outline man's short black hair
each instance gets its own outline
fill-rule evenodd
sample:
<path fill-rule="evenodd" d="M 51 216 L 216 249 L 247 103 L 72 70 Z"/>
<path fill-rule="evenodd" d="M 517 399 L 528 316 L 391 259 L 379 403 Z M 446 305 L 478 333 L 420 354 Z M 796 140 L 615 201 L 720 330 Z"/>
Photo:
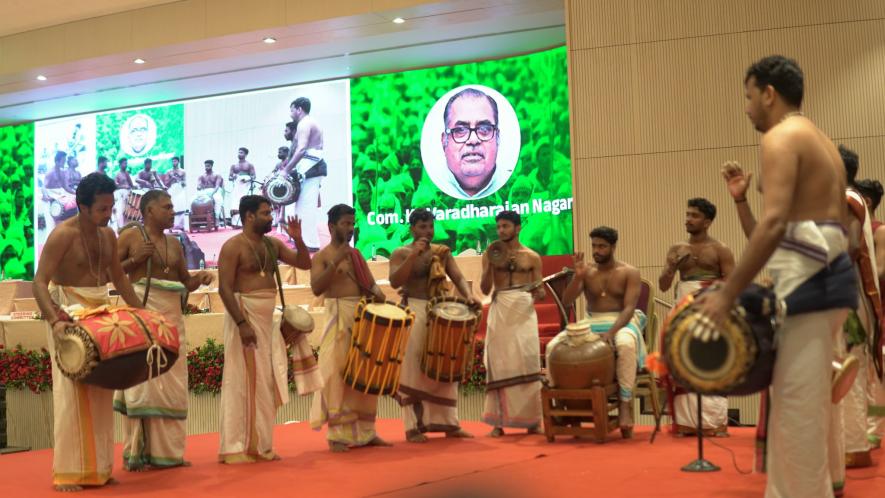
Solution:
<path fill-rule="evenodd" d="M 804 74 L 795 60 L 779 55 L 773 55 L 761 59 L 750 66 L 747 70 L 744 83 L 748 83 L 751 77 L 755 79 L 755 85 L 761 90 L 770 84 L 786 102 L 796 107 L 801 107 L 804 94 Z"/>
<path fill-rule="evenodd" d="M 715 219 L 717 212 L 716 206 L 706 199 L 698 197 L 698 198 L 689 199 L 687 203 L 688 207 L 692 207 L 698 209 L 705 217 L 711 221 Z"/>
<path fill-rule="evenodd" d="M 245 219 L 247 214 L 251 213 L 254 214 L 258 211 L 263 204 L 271 205 L 271 202 L 266 198 L 260 195 L 245 195 L 240 199 L 239 206 L 239 213 L 242 219 Z"/>
<path fill-rule="evenodd" d="M 337 204 L 331 208 L 328 212 L 328 224 L 333 225 L 337 223 L 342 217 L 348 215 L 355 216 L 355 209 L 349 205 L 343 204 Z"/>
<path fill-rule="evenodd" d="M 60 150 L 55 153 L 55 157 L 54 160 L 57 164 L 59 161 L 63 162 L 65 161 L 67 157 L 67 153 L 63 151 Z"/>
<path fill-rule="evenodd" d="M 240 151 L 241 151 L 245 154 L 243 155 L 248 155 L 249 153 L 249 149 L 245 147 L 241 147 L 237 150 Z"/>
<path fill-rule="evenodd" d="M 214 160 L 209 159 L 209 160 L 204 161 L 204 165 L 214 166 Z"/>
<path fill-rule="evenodd" d="M 144 160 L 144 164 L 145 166 L 152 165 L 152 161 L 153 162 L 151 158 L 147 158 Z"/>
<path fill-rule="evenodd" d="M 97 164 L 107 163 L 108 162 L 108 158 L 104 156 L 99 156 L 97 159 Z"/>
<path fill-rule="evenodd" d="M 520 214 L 516 212 L 511 210 L 505 210 L 498 213 L 495 218 L 496 222 L 502 220 L 510 221 L 512 223 L 516 226 L 521 226 L 521 219 Z"/>
<path fill-rule="evenodd" d="M 590 233 L 590 238 L 600 238 L 606 241 L 611 245 L 616 245 L 618 238 L 618 232 L 613 228 L 606 226 L 600 226 L 593 229 Z"/>
<path fill-rule="evenodd" d="M 139 209 L 143 217 L 146 217 L 146 212 L 150 204 L 155 201 L 164 198 L 172 198 L 165 190 L 156 189 L 152 189 L 145 193 L 140 200 Z"/>
<path fill-rule="evenodd" d="M 855 186 L 862 195 L 869 198 L 872 204 L 869 207 L 871 211 L 875 211 L 879 205 L 885 192 L 882 185 L 878 180 L 870 179 L 856 180 Z"/>
<path fill-rule="evenodd" d="M 425 208 L 420 208 L 415 210 L 410 213 L 409 220 L 410 226 L 415 226 L 417 223 L 429 221 L 433 222 L 435 219 L 431 211 Z"/>
<path fill-rule="evenodd" d="M 305 97 L 299 97 L 293 101 L 289 106 L 302 109 L 305 113 L 309 114 L 311 109 L 311 103 L 309 99 Z"/>
<path fill-rule="evenodd" d="M 78 206 L 92 207 L 95 201 L 95 196 L 103 194 L 113 194 L 116 189 L 116 183 L 104 174 L 97 172 L 93 172 L 82 178 L 76 189 L 76 201 Z"/>
<path fill-rule="evenodd" d="M 291 122 L 287 122 L 285 126 L 289 130 L 294 134 L 297 128 L 297 122 L 293 121 L 289 121 Z"/>
<path fill-rule="evenodd" d="M 128 159 L 125 157 L 123 157 L 118 159 L 118 164 L 121 165 L 125 163 L 129 164 L 128 163 Z"/>
<path fill-rule="evenodd" d="M 489 102 L 493 112 L 494 122 L 495 126 L 499 124 L 498 115 L 498 108 L 496 100 L 479 89 L 468 87 L 455 94 L 447 101 L 443 115 L 445 127 L 449 127 L 448 120 L 452 106 L 457 99 L 464 97 L 481 98 L 485 97 Z"/>
<path fill-rule="evenodd" d="M 839 152 L 844 164 L 846 172 L 846 176 L 848 185 L 854 185 L 859 166 L 859 157 L 856 152 L 848 148 L 844 144 L 840 144 L 838 147 Z"/>

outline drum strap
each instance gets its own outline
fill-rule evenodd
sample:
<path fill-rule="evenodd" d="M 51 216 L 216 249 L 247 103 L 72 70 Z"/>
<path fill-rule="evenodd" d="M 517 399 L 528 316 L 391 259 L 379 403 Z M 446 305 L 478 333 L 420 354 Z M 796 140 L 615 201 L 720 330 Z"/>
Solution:
<path fill-rule="evenodd" d="M 141 306 L 146 307 L 149 295 L 152 276 L 152 265 L 153 255 L 147 260 L 145 290 Z M 137 228 L 142 236 L 144 242 L 149 242 L 150 240 L 143 225 L 138 223 L 133 222 L 123 228 Z"/>
<path fill-rule="evenodd" d="M 279 268 L 276 251 L 269 238 L 263 236 L 263 241 L 267 247 L 272 261 L 274 273 L 277 284 L 281 305 L 281 311 L 285 310 L 285 302 L 280 271 Z"/>

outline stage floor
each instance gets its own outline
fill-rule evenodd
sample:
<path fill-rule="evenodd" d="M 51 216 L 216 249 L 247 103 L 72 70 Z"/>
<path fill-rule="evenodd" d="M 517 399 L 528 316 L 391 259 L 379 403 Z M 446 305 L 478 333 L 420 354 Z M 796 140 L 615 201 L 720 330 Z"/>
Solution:
<path fill-rule="evenodd" d="M 226 466 L 217 463 L 218 434 L 207 434 L 189 437 L 187 456 L 193 467 L 141 473 L 124 472 L 119 468 L 121 449 L 118 445 L 114 476 L 119 484 L 88 490 L 76 496 L 179 497 L 241 497 L 250 496 L 359 497 L 363 496 L 453 498 L 515 498 L 593 496 L 620 497 L 719 497 L 738 498 L 763 496 L 764 475 L 742 475 L 734 467 L 731 449 L 742 471 L 751 469 L 754 428 L 733 429 L 731 438 L 714 440 L 723 447 L 705 444 L 707 458 L 722 467 L 722 471 L 708 474 L 680 473 L 680 467 L 695 458 L 697 449 L 694 439 L 676 439 L 663 432 L 649 445 L 650 428 L 639 427 L 633 440 L 621 440 L 617 432 L 603 445 L 563 436 L 550 445 L 543 436 L 526 436 L 522 430 L 497 440 L 483 436 L 489 427 L 475 422 L 464 422 L 464 428 L 482 437 L 470 440 L 448 440 L 436 437 L 426 444 L 406 444 L 400 420 L 379 420 L 379 434 L 396 445 L 391 448 L 361 448 L 340 455 L 328 452 L 323 433 L 312 432 L 305 422 L 276 427 L 275 446 L 281 461 L 247 465 Z M 0 456 L 0 497 L 60 496 L 50 490 L 51 449 Z M 850 471 L 845 497 L 873 497 L 885 494 L 885 480 L 881 450 L 874 453 L 877 468 Z"/>

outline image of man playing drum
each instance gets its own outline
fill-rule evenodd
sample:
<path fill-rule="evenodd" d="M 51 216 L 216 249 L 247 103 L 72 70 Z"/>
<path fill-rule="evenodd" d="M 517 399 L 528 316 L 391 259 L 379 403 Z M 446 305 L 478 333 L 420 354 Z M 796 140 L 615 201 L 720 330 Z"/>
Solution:
<path fill-rule="evenodd" d="M 237 226 L 241 225 L 238 213 L 239 200 L 245 195 L 255 194 L 253 182 L 256 176 L 255 166 L 245 158 L 249 155 L 249 150 L 245 147 L 238 148 L 238 162 L 231 165 L 228 178 L 231 186 L 231 193 L 228 200 L 229 204 L 228 211 L 231 215 L 232 225 Z"/>
<path fill-rule="evenodd" d="M 121 228 L 126 225 L 126 208 L 128 201 L 129 195 L 136 186 L 128 170 L 128 161 L 125 157 L 118 160 L 119 170 L 115 178 L 116 191 L 114 193 L 115 200 L 114 205 L 114 214 L 113 218 L 116 223 L 116 228 Z"/>
<path fill-rule="evenodd" d="M 48 208 L 44 216 L 46 224 L 46 231 L 50 232 L 57 224 L 76 214 L 76 204 L 74 191 L 69 182 L 69 175 L 66 166 L 67 153 L 63 151 L 56 151 L 53 169 L 45 174 L 43 184 L 43 198 Z"/>
<path fill-rule="evenodd" d="M 44 245 L 33 284 L 33 292 L 44 319 L 49 325 L 49 354 L 54 359 L 56 342 L 64 336 L 66 329 L 74 325 L 66 309 L 73 313 L 72 307 L 95 308 L 108 303 L 107 281 L 111 281 L 128 306 L 140 308 L 141 304 L 119 262 L 116 235 L 107 227 L 111 218 L 115 187 L 114 182 L 101 173 L 94 172 L 83 178 L 77 188 L 76 196 L 79 214 L 55 227 Z M 113 391 L 77 382 L 63 375 L 53 360 L 52 373 L 54 436 L 53 465 L 53 484 L 58 491 L 76 491 L 85 486 L 101 486 L 110 483 L 114 454 Z"/>
<path fill-rule="evenodd" d="M 320 245 L 318 231 L 319 216 L 320 212 L 319 197 L 322 178 L 327 175 L 327 166 L 324 160 L 324 150 L 323 133 L 318 124 L 310 115 L 311 109 L 311 101 L 305 97 L 299 97 L 291 103 L 290 108 L 291 117 L 297 125 L 290 149 L 290 156 L 285 167 L 286 173 L 290 176 L 296 171 L 302 176 L 301 191 L 295 206 L 295 214 L 303 221 L 305 242 L 312 251 L 317 251 Z"/>
<path fill-rule="evenodd" d="M 431 378 L 422 369 L 422 358 L 425 354 L 428 330 L 428 305 L 432 298 L 448 296 L 446 276 L 453 282 L 463 301 L 450 301 L 449 306 L 463 306 L 465 326 L 469 323 L 474 323 L 480 304 L 460 270 L 448 247 L 431 243 L 434 237 L 434 217 L 428 209 L 420 208 L 410 214 L 409 220 L 413 243 L 394 250 L 390 262 L 390 282 L 392 287 L 399 289 L 404 299 L 415 316 L 402 365 L 397 399 L 402 407 L 407 441 L 412 442 L 425 442 L 429 439 L 424 434 L 428 432 L 442 432 L 448 437 L 473 437 L 459 426 L 457 403 L 459 381 L 452 379 L 441 381 Z M 464 341 L 452 339 L 451 344 L 463 345 Z M 472 337 L 476 328 L 471 326 L 467 332 Z M 454 352 L 462 355 L 473 353 L 462 350 Z"/>
<path fill-rule="evenodd" d="M 640 293 L 641 280 L 639 270 L 632 266 L 615 258 L 615 252 L 618 240 L 618 232 L 613 228 L 601 226 L 590 231 L 593 262 L 589 267 L 585 262 L 583 253 L 578 253 L 574 256 L 575 276 L 564 292 L 563 303 L 567 306 L 573 303 L 582 292 L 587 302 L 587 311 L 592 332 L 599 334 L 616 349 L 616 378 L 619 385 L 619 426 L 624 437 L 631 437 L 633 428 L 632 403 L 637 371 L 644 365 L 645 347 L 642 333 L 647 321 L 645 314 L 636 308 Z"/>
<path fill-rule="evenodd" d="M 310 426 L 315 430 L 321 429 L 323 425 L 328 424 L 327 438 L 331 452 L 347 452 L 350 447 L 391 445 L 376 435 L 374 422 L 377 409 L 378 396 L 358 391 L 345 384 L 342 374 L 360 299 L 364 296 L 383 302 L 385 297 L 376 283 L 363 256 L 349 244 L 353 236 L 355 209 L 340 203 L 328 211 L 328 224 L 332 241 L 314 256 L 311 266 L 311 287 L 315 296 L 325 296 L 328 322 L 319 351 L 319 368 L 324 384 L 323 389 L 314 395 L 310 412 Z"/>
<path fill-rule="evenodd" d="M 220 175 L 213 173 L 214 161 L 210 159 L 204 162 L 205 173 L 198 178 L 197 186 L 199 194 L 209 198 L 214 202 L 214 210 L 216 218 L 216 224 L 223 227 L 225 223 L 224 212 L 224 198 L 223 179 Z"/>

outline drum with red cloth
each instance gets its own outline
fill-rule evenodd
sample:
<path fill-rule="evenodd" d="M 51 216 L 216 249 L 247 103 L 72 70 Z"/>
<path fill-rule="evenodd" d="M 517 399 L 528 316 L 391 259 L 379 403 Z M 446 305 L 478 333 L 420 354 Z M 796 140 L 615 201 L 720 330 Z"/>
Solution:
<path fill-rule="evenodd" d="M 123 307 L 103 307 L 81 314 L 73 326 L 66 329 L 63 336 L 55 345 L 55 360 L 62 373 L 73 380 L 109 389 L 126 389 L 146 381 L 167 371 L 177 360 L 179 353 L 179 331 L 160 313 L 148 310 Z"/>

